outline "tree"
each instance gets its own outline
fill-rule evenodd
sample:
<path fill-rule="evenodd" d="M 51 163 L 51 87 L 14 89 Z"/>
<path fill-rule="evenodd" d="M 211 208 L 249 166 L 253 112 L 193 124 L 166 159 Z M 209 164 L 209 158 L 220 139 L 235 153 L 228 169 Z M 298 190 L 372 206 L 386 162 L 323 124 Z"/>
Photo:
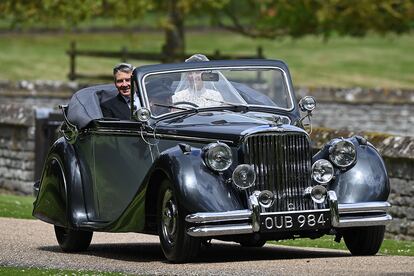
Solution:
<path fill-rule="evenodd" d="M 282 36 L 298 37 L 309 34 L 323 35 L 327 37 L 334 33 L 341 35 L 362 36 L 368 32 L 387 33 L 401 33 L 410 31 L 414 26 L 414 0 L 404 0 L 253 0 L 237 1 L 230 1 L 219 10 L 214 16 L 217 25 L 229 30 L 237 32 L 252 37 L 276 38 Z M 231 20 L 226 23 L 224 19 Z"/>
<path fill-rule="evenodd" d="M 71 27 L 83 21 L 97 17 L 113 18 L 124 22 L 143 17 L 149 13 L 155 13 L 161 17 L 161 25 L 165 31 L 165 43 L 163 51 L 170 61 L 182 60 L 185 49 L 185 21 L 192 17 L 209 17 L 213 25 L 254 38 L 258 37 L 272 39 L 289 36 L 295 38 L 310 34 L 321 35 L 327 38 L 334 33 L 341 35 L 362 36 L 369 32 L 399 34 L 411 31 L 414 25 L 414 0 L 243 0 L 206 0 L 202 1 L 194 0 L 83 0 L 40 0 L 36 1 L 20 0 L 1 0 L 0 5 L 0 13 L 5 15 L 10 21 L 13 28 L 37 22 L 44 22 L 58 26 L 67 26 Z"/>

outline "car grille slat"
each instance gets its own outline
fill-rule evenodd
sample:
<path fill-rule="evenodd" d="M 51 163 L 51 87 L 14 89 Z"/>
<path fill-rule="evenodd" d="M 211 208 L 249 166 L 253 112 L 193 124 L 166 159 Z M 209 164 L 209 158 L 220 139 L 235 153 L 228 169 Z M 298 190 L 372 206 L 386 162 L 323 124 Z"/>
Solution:
<path fill-rule="evenodd" d="M 244 148 L 245 162 L 253 165 L 257 176 L 255 185 L 247 190 L 250 195 L 255 191 L 271 190 L 275 195 L 275 201 L 272 207 L 265 209 L 270 212 L 282 211 L 305 210 L 313 209 L 313 204 L 310 198 L 304 198 L 304 189 L 310 186 L 311 154 L 308 138 L 306 134 L 300 133 L 267 133 L 248 136 L 245 141 Z"/>

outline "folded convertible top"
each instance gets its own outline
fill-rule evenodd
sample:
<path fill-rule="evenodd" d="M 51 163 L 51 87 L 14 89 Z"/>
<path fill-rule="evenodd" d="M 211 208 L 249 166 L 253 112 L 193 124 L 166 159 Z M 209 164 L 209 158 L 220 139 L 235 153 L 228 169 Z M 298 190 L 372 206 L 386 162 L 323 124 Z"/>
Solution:
<path fill-rule="evenodd" d="M 118 92 L 114 84 L 103 84 L 105 85 L 100 85 L 84 88 L 78 91 L 74 94 L 69 102 L 67 116 L 70 122 L 75 125 L 80 129 L 85 127 L 93 120 L 99 119 L 103 117 L 102 112 L 100 107 L 100 103 L 104 102 L 116 96 Z"/>

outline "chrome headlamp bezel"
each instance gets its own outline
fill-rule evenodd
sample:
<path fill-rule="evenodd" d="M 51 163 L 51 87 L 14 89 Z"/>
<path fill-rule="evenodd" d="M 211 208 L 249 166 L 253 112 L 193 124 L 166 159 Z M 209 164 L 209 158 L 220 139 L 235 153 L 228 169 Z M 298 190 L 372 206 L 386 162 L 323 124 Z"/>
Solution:
<path fill-rule="evenodd" d="M 332 179 L 334 175 L 335 172 L 333 166 L 328 160 L 324 159 L 318 159 L 312 166 L 312 179 L 315 181 L 320 184 L 325 184 L 329 183 Z"/>
<path fill-rule="evenodd" d="M 233 183 L 238 189 L 243 190 L 247 189 L 253 186 L 255 182 L 256 178 L 256 174 L 252 165 L 246 164 L 241 164 L 237 166 L 233 172 L 232 177 Z"/>
<path fill-rule="evenodd" d="M 227 170 L 231 166 L 233 161 L 232 158 L 232 154 L 231 150 L 229 146 L 225 144 L 220 142 L 215 142 L 217 143 L 212 143 L 203 148 L 204 153 L 203 155 L 205 164 L 211 169 L 215 171 L 220 172 Z"/>
<path fill-rule="evenodd" d="M 141 122 L 148 122 L 151 116 L 151 111 L 147 108 L 143 107 L 134 112 L 137 119 Z"/>
<path fill-rule="evenodd" d="M 305 111 L 309 112 L 313 111 L 316 107 L 316 101 L 314 97 L 310 96 L 304 96 L 299 102 L 299 106 L 302 111 L 307 112 Z"/>
<path fill-rule="evenodd" d="M 342 168 L 346 168 L 354 164 L 356 161 L 357 154 L 355 145 L 351 142 L 343 139 L 341 140 L 337 139 L 339 140 L 336 141 L 330 146 L 329 151 L 329 158 L 332 163 L 336 166 Z"/>

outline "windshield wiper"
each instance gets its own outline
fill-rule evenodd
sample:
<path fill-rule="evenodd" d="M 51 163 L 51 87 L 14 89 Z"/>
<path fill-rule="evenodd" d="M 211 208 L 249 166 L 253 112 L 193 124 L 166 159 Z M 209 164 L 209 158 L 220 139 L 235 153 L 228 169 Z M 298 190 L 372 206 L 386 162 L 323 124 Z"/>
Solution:
<path fill-rule="evenodd" d="M 244 104 L 240 104 L 234 103 L 218 100 L 213 99 L 209 98 L 203 98 L 209 101 L 215 102 L 227 105 L 228 106 L 233 107 L 237 109 L 239 109 L 243 108 L 243 109 L 246 113 L 249 109 L 249 106 Z"/>
<path fill-rule="evenodd" d="M 182 120 L 183 115 L 184 116 L 188 116 L 192 114 L 197 113 L 199 112 L 198 108 L 192 107 L 191 106 L 185 107 L 180 107 L 174 104 L 170 105 L 167 104 L 153 103 L 154 106 L 167 107 L 165 108 L 177 109 L 183 111 L 190 111 L 188 112 L 176 112 L 170 113 L 167 115 L 163 117 L 156 120 L 156 124 L 161 121 L 169 119 L 178 120 Z"/>
<path fill-rule="evenodd" d="M 153 103 L 154 106 L 157 106 L 169 108 L 173 108 L 185 111 L 190 110 L 197 110 L 197 108 L 193 107 L 179 107 L 173 104 L 174 105 L 169 105 L 157 103 Z"/>

